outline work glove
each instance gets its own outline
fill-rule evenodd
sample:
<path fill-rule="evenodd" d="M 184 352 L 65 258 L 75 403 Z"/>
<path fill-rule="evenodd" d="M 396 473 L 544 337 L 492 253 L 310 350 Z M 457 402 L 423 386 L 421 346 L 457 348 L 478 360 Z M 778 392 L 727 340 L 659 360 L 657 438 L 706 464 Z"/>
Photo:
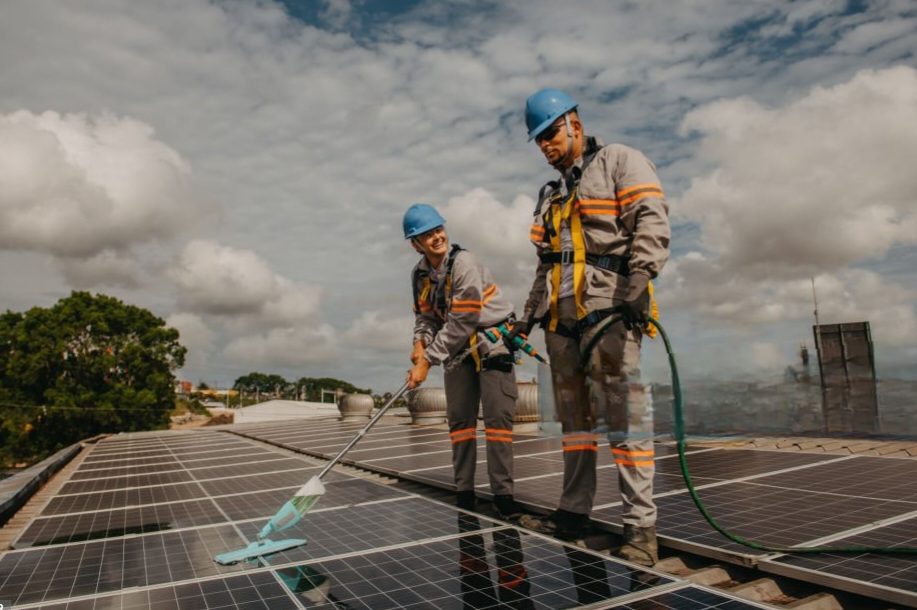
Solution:
<path fill-rule="evenodd" d="M 621 315 L 623 323 L 628 331 L 637 328 L 642 328 L 646 326 L 650 300 L 648 286 L 650 279 L 645 273 L 635 272 L 630 275 L 628 286 L 623 302 L 614 308 Z"/>
<path fill-rule="evenodd" d="M 513 325 L 509 333 L 503 335 L 502 338 L 503 342 L 511 353 L 520 348 L 514 344 L 515 337 L 520 336 L 524 339 L 527 339 L 532 329 L 535 325 L 536 321 L 530 318 L 522 320 L 516 321 Z"/>
<path fill-rule="evenodd" d="M 419 340 L 414 343 L 412 352 L 410 358 L 412 364 L 416 364 L 424 355 L 424 346 L 423 341 Z"/>

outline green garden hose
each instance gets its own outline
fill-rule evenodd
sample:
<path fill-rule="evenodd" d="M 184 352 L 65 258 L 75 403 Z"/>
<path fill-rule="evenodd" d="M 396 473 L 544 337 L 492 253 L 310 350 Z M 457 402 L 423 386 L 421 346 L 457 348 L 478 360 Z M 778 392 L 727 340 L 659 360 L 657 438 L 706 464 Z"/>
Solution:
<path fill-rule="evenodd" d="M 719 524 L 709 513 L 698 495 L 691 478 L 687 462 L 684 423 L 683 398 L 676 360 L 667 333 L 657 320 L 649 317 L 649 322 L 657 329 L 664 343 L 670 367 L 673 393 L 673 408 L 674 430 L 681 472 L 690 495 L 696 507 L 707 522 L 718 532 L 730 540 L 744 546 L 763 552 L 800 554 L 837 553 L 853 554 L 870 553 L 895 554 L 917 554 L 917 547 L 776 547 L 761 544 L 731 533 Z M 583 351 L 581 356 L 583 369 L 587 370 L 594 347 L 610 327 L 621 320 L 620 316 L 613 315 L 603 320 Z"/>

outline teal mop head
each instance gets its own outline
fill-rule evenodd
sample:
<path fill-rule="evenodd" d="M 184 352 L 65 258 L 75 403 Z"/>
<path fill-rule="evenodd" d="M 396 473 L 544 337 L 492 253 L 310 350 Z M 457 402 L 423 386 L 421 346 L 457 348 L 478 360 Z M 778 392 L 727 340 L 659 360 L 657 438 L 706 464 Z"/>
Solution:
<path fill-rule="evenodd" d="M 230 565 L 238 562 L 268 555 L 287 550 L 307 543 L 307 540 L 298 538 L 275 541 L 268 538 L 271 534 L 285 530 L 297 524 L 325 492 L 324 486 L 319 478 L 313 477 L 288 501 L 277 512 L 262 529 L 258 536 L 258 540 L 244 548 L 220 554 L 214 558 L 216 562 L 222 565 Z"/>

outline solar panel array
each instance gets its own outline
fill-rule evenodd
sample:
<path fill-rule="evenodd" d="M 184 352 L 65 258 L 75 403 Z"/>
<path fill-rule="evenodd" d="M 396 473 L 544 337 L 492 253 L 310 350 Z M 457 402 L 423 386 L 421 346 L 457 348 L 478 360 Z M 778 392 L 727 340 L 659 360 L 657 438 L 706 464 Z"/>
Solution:
<path fill-rule="evenodd" d="M 767 546 L 809 546 L 823 543 L 841 546 L 875 542 L 881 546 L 915 546 L 917 536 L 917 459 L 715 448 L 691 448 L 687 459 L 693 482 L 710 513 L 730 532 Z M 744 564 L 756 564 L 761 569 L 905 605 L 917 606 L 917 557 L 828 555 L 800 557 L 765 553 L 734 543 L 713 530 L 695 508 L 681 476 L 676 450 L 671 445 L 656 444 L 656 492 L 659 515 L 658 531 L 666 543 L 676 548 Z M 444 430 L 389 424 L 378 426 L 344 461 L 352 465 L 453 490 L 450 447 Z M 563 467 L 560 439 L 518 435 L 514 437 L 515 467 L 516 498 L 533 509 L 554 510 L 559 500 Z M 307 421 L 233 426 L 232 432 L 310 455 L 331 457 L 341 448 L 360 424 Z M 612 530 L 620 531 L 620 500 L 614 463 L 607 445 L 599 453 L 599 485 L 592 519 Z M 480 496 L 489 496 L 483 435 L 479 433 L 476 484 Z"/>
<path fill-rule="evenodd" d="M 302 522 L 282 535 L 307 538 L 308 544 L 255 561 L 222 567 L 212 560 L 215 554 L 243 547 L 254 538 L 262 525 L 320 466 L 318 460 L 264 442 L 213 430 L 200 430 L 112 436 L 86 449 L 78 466 L 15 541 L 13 550 L 0 554 L 0 603 L 4 608 L 99 609 L 243 608 L 247 609 L 342 608 L 570 608 L 578 606 L 636 608 L 758 608 L 762 607 L 574 547 L 363 478 L 333 471 L 325 480 L 327 493 Z M 384 425 L 367 438 L 354 454 L 384 453 L 393 461 L 409 455 L 431 468 L 448 442 L 444 432 Z M 251 433 L 282 436 L 299 444 L 331 452 L 355 431 L 355 426 L 328 420 L 304 426 L 299 423 L 248 429 Z M 536 459 L 556 464 L 550 445 L 536 439 L 529 446 L 544 449 Z"/>

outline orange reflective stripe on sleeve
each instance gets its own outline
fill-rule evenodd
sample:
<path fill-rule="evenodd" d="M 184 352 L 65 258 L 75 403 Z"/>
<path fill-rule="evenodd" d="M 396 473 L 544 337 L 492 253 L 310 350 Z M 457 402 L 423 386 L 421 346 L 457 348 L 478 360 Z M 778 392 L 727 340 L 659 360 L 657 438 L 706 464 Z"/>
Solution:
<path fill-rule="evenodd" d="M 613 199 L 581 199 L 578 202 L 579 213 L 583 215 L 619 215 L 619 207 L 617 201 Z"/>
<path fill-rule="evenodd" d="M 546 230 L 544 226 L 533 224 L 530 229 L 530 240 L 534 242 L 542 242 L 545 235 Z"/>
<path fill-rule="evenodd" d="M 478 300 L 466 300 L 452 299 L 451 304 L 450 311 L 456 313 L 469 313 L 480 312 L 482 308 L 482 301 Z"/>
<path fill-rule="evenodd" d="M 647 197 L 664 197 L 664 193 L 658 184 L 649 183 L 645 184 L 636 185 L 617 191 L 616 195 L 619 203 L 622 206 L 628 205 Z"/>
<path fill-rule="evenodd" d="M 495 283 L 484 289 L 482 304 L 485 304 L 491 300 L 495 296 L 497 292 L 497 287 Z"/>

